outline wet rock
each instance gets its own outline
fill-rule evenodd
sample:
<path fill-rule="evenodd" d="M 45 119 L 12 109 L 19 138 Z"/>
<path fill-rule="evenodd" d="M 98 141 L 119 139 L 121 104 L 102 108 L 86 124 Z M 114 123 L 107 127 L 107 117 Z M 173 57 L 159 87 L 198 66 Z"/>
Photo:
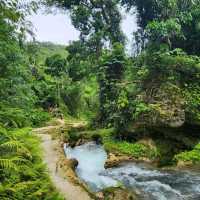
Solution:
<path fill-rule="evenodd" d="M 135 192 L 130 191 L 127 189 L 119 187 L 110 187 L 112 188 L 108 188 L 104 190 L 103 191 L 104 200 L 137 200 L 139 199 Z"/>
<path fill-rule="evenodd" d="M 65 142 L 61 141 L 60 143 L 60 147 L 63 148 L 64 148 L 64 146 Z"/>
<path fill-rule="evenodd" d="M 152 164 L 157 165 L 156 161 L 150 159 L 145 157 L 135 158 L 134 157 L 120 154 L 109 153 L 108 156 L 108 157 L 105 163 L 104 167 L 107 169 L 107 168 L 111 168 L 116 167 L 123 163 L 128 162 L 141 162 L 148 163 Z"/>
<path fill-rule="evenodd" d="M 76 142 L 76 146 L 80 146 L 82 143 L 82 139 L 80 139 Z"/>
<path fill-rule="evenodd" d="M 109 153 L 108 158 L 105 163 L 105 168 L 109 168 L 117 166 L 119 163 L 119 158 L 113 154 L 111 153 Z"/>
<path fill-rule="evenodd" d="M 185 161 L 179 160 L 177 163 L 177 167 L 180 168 L 185 168 L 192 167 L 193 166 L 193 162 L 191 161 Z"/>
<path fill-rule="evenodd" d="M 91 140 L 88 136 L 87 133 L 88 132 L 75 132 L 71 131 L 73 132 L 70 131 L 68 134 L 69 138 L 68 139 L 69 146 L 73 148 L 77 146 L 83 145 L 84 144 Z"/>
<path fill-rule="evenodd" d="M 73 148 L 76 147 L 76 142 L 74 141 L 75 142 L 71 142 L 70 141 L 69 146 Z"/>
<path fill-rule="evenodd" d="M 68 162 L 69 162 L 69 166 L 74 170 L 77 168 L 78 164 L 78 160 L 74 159 L 69 159 Z"/>
<path fill-rule="evenodd" d="M 89 141 L 83 138 L 81 138 L 76 142 L 75 146 L 79 146 L 84 144 L 88 142 Z"/>

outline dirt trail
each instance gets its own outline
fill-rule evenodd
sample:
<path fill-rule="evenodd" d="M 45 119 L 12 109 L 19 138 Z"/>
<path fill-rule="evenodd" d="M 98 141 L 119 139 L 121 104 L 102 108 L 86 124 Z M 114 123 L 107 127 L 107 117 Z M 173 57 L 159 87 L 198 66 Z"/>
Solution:
<path fill-rule="evenodd" d="M 59 173 L 59 171 L 57 171 L 57 165 L 59 157 L 59 154 L 56 148 L 59 144 L 58 140 L 53 140 L 51 139 L 51 135 L 47 134 L 45 134 L 46 130 L 48 132 L 49 129 L 52 129 L 56 127 L 54 126 L 48 126 L 46 127 L 34 129 L 34 132 L 38 134 L 37 135 L 41 137 L 42 141 L 42 146 L 44 153 L 44 161 L 47 165 L 49 172 L 51 178 L 54 184 L 60 193 L 64 196 L 66 200 L 91 200 L 90 196 L 88 194 L 84 189 L 79 186 L 75 185 L 69 181 L 68 182 L 67 177 L 63 177 L 62 173 Z M 62 126 L 64 122 L 62 121 L 58 126 Z"/>

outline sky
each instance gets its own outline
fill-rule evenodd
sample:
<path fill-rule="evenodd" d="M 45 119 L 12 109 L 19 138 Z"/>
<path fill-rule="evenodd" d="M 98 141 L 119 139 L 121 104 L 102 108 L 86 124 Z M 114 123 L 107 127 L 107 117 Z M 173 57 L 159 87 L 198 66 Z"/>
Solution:
<path fill-rule="evenodd" d="M 44 12 L 40 11 L 38 13 L 31 16 L 30 16 L 28 20 L 32 22 L 34 28 L 33 28 L 35 35 L 37 41 L 49 41 L 54 43 L 67 45 L 70 41 L 77 40 L 79 36 L 79 32 L 75 29 L 71 23 L 71 22 L 70 18 L 68 14 L 61 13 L 51 14 L 44 14 Z M 124 11 L 123 14 L 122 28 L 129 40 L 129 44 L 132 37 L 132 32 L 137 28 L 135 20 L 135 17 L 130 15 L 126 15 Z M 27 38 L 30 40 L 30 37 Z"/>

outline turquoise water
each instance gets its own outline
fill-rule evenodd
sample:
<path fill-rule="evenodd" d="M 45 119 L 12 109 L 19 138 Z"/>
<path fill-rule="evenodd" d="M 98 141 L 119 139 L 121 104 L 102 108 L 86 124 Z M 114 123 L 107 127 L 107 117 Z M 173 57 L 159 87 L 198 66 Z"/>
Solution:
<path fill-rule="evenodd" d="M 89 185 L 90 189 L 94 191 L 98 191 L 104 188 L 112 186 L 116 186 L 118 182 L 115 179 L 103 174 L 105 171 L 104 165 L 107 158 L 107 154 L 106 153 L 101 145 L 96 145 L 95 143 L 91 142 L 86 144 L 76 147 L 73 149 L 70 147 L 65 147 L 65 152 L 67 157 L 70 158 L 75 158 L 78 160 L 79 164 L 76 170 L 77 175 L 84 181 Z"/>

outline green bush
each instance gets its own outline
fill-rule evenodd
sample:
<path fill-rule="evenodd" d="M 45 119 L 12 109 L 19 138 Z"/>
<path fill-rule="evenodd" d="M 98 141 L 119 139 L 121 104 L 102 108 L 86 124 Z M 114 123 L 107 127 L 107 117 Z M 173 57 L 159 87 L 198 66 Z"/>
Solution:
<path fill-rule="evenodd" d="M 11 127 L 15 128 L 22 127 L 29 125 L 30 125 L 30 123 L 28 119 L 27 120 L 26 116 L 25 111 L 19 108 L 9 107 L 1 105 L 0 108 L 0 123 L 3 124 L 4 127 Z"/>
<path fill-rule="evenodd" d="M 174 156 L 174 159 L 176 162 L 181 161 L 188 162 L 188 161 L 193 163 L 194 164 L 200 164 L 200 143 L 196 145 L 193 150 L 189 151 L 182 152 Z"/>
<path fill-rule="evenodd" d="M 49 121 L 51 118 L 50 114 L 49 113 L 44 111 L 41 109 L 35 109 L 31 110 L 27 115 L 29 116 L 27 116 L 30 121 L 33 127 L 34 126 L 41 126 L 45 124 L 45 122 Z"/>

